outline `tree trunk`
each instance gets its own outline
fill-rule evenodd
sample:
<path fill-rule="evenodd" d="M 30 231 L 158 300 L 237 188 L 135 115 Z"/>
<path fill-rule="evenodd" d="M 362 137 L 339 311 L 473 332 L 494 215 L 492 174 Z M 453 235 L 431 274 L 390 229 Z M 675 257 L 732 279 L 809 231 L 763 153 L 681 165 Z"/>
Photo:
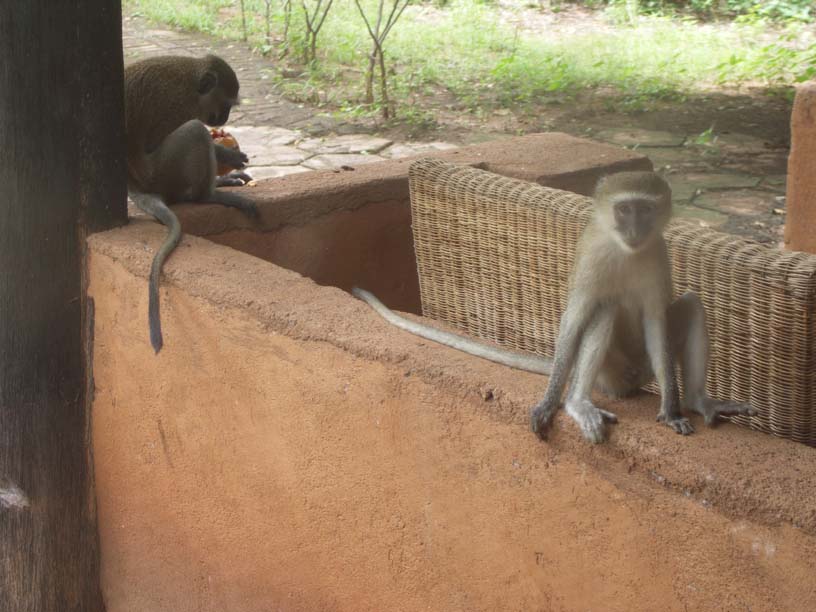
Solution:
<path fill-rule="evenodd" d="M 120 3 L 103 0 L 78 0 L 69 3 L 29 0 L 0 3 L 0 200 L 0 602 L 0 609 L 12 612 L 102 612 L 104 608 L 99 587 L 99 560 L 89 434 L 90 376 L 86 362 L 89 355 L 92 304 L 86 304 L 84 270 L 85 237 L 88 232 L 126 223 L 126 176 L 124 153 L 123 79 Z"/>
<path fill-rule="evenodd" d="M 383 118 L 387 120 L 391 117 L 390 103 L 387 86 L 387 74 L 384 56 L 384 52 L 381 44 L 378 45 L 381 84 L 381 97 Z"/>
<path fill-rule="evenodd" d="M 378 48 L 375 42 L 372 51 L 369 57 L 369 62 L 367 71 L 365 77 L 365 103 L 369 104 L 373 104 L 374 100 L 374 89 L 373 84 L 375 71 L 377 63 L 377 58 Z"/>
<path fill-rule="evenodd" d="M 265 43 L 267 46 L 271 46 L 271 4 L 272 0 L 265 0 Z"/>
<path fill-rule="evenodd" d="M 283 9 L 284 11 L 284 31 L 283 35 L 284 41 L 288 43 L 289 37 L 289 33 L 292 11 L 292 0 L 285 0 Z"/>

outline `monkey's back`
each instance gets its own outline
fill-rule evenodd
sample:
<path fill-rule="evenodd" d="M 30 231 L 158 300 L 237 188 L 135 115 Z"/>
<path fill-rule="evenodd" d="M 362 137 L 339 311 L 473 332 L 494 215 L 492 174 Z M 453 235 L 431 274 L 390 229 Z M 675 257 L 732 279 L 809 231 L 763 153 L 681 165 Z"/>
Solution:
<path fill-rule="evenodd" d="M 144 183 L 143 157 L 155 150 L 168 135 L 184 123 L 192 119 L 198 119 L 198 96 L 197 87 L 201 69 L 201 60 L 196 58 L 162 56 L 139 61 L 125 68 L 125 116 L 129 175 L 138 183 Z"/>

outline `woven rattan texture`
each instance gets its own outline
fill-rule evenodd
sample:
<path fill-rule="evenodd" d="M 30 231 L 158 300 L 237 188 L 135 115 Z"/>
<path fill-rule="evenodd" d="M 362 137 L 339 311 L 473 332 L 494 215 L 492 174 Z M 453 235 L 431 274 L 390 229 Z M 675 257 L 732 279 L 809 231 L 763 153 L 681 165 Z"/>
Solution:
<path fill-rule="evenodd" d="M 413 228 L 424 316 L 450 324 L 472 336 L 488 339 L 509 347 L 552 356 L 563 306 L 576 243 L 592 212 L 589 198 L 435 160 L 421 160 L 411 165 L 410 178 Z M 750 402 L 760 413 L 755 417 L 737 417 L 735 422 L 816 447 L 816 255 L 776 250 L 675 219 L 666 231 L 673 269 L 675 295 L 694 290 L 705 303 L 712 346 L 707 388 L 713 397 Z"/>

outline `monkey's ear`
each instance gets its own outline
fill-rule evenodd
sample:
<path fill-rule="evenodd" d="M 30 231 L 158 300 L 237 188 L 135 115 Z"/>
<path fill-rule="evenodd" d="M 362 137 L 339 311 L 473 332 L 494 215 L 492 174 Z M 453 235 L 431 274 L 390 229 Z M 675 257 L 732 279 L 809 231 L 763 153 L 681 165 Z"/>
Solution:
<path fill-rule="evenodd" d="M 198 93 L 202 95 L 209 93 L 217 86 L 218 80 L 217 75 L 211 71 L 206 71 L 200 80 L 198 89 Z"/>

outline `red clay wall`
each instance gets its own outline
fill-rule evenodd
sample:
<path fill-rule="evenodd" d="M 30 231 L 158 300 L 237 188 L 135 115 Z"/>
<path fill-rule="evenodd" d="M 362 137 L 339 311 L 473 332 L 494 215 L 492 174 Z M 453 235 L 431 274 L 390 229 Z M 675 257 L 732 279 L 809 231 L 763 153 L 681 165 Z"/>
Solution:
<path fill-rule="evenodd" d="M 788 249 L 816 253 L 816 82 L 810 82 L 798 87 L 793 109 L 791 123 L 791 149 L 788 165 L 786 208 L 785 244 Z"/>
<path fill-rule="evenodd" d="M 647 395 L 626 402 L 598 401 L 621 416 L 606 445 L 589 447 L 566 416 L 559 415 L 552 438 L 543 444 L 528 431 L 528 409 L 542 394 L 546 379 L 478 360 L 394 330 L 342 290 L 320 285 L 269 262 L 289 264 L 331 286 L 357 282 L 355 265 L 398 300 L 410 298 L 412 252 L 406 231 L 407 161 L 365 166 L 348 173 L 308 173 L 256 186 L 262 214 L 259 224 L 217 206 L 178 207 L 186 231 L 241 246 L 268 261 L 189 235 L 166 263 L 161 295 L 165 348 L 154 356 L 147 335 L 147 272 L 165 230 L 147 219 L 90 238 L 89 291 L 95 302 L 93 446 L 101 543 L 103 590 L 109 612 L 432 611 L 670 610 L 816 610 L 816 450 L 728 425 L 681 438 L 655 422 L 656 398 Z M 477 147 L 458 158 L 502 173 L 587 192 L 605 168 L 649 167 L 642 157 L 558 134 L 505 143 L 499 154 Z M 383 247 L 382 241 L 392 225 L 402 238 Z"/>
<path fill-rule="evenodd" d="M 90 292 L 96 302 L 93 438 L 105 598 L 109 612 L 419 611 L 574 610 L 816 610 L 813 577 L 816 567 L 816 451 L 729 425 L 682 437 L 655 423 L 656 397 L 646 396 L 625 403 L 600 400 L 622 417 L 606 445 L 590 448 L 563 414 L 549 443 L 539 442 L 527 429 L 527 410 L 543 391 L 545 379 L 478 360 L 393 330 L 348 295 L 229 248 L 188 236 L 168 263 L 162 311 L 166 345 L 155 357 L 146 338 L 146 274 L 164 231 L 153 222 L 140 222 L 90 238 Z"/>

